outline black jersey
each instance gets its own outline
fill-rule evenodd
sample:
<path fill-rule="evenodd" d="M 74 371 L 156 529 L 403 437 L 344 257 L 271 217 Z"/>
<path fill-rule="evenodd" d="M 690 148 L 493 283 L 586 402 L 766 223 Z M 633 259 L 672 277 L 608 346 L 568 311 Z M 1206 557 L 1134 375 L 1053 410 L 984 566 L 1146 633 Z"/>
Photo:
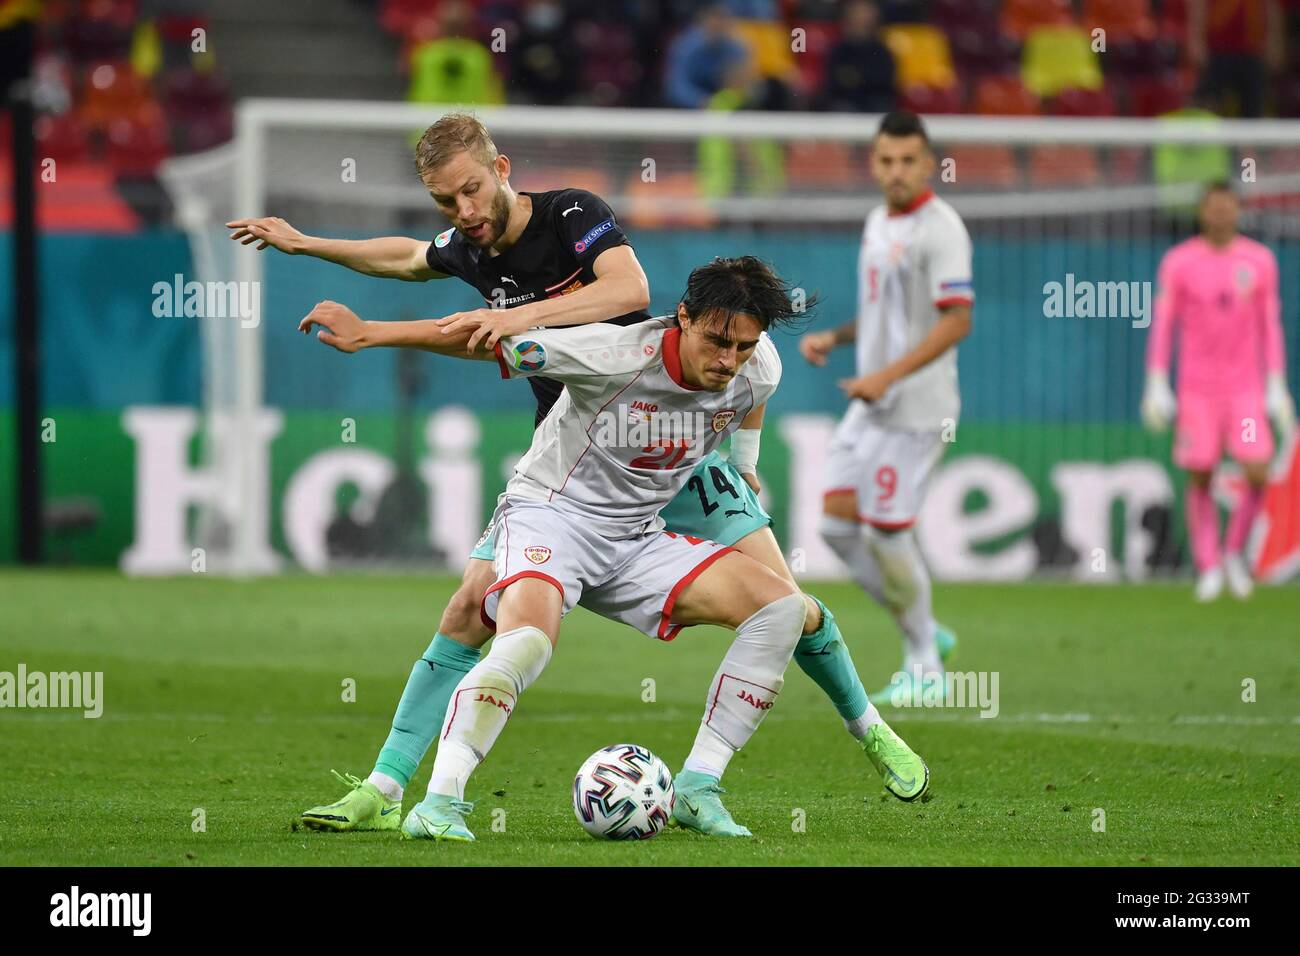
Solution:
<path fill-rule="evenodd" d="M 489 307 L 510 308 L 568 294 L 596 280 L 592 265 L 604 250 L 629 243 L 609 206 L 597 196 L 582 189 L 562 189 L 537 193 L 521 192 L 532 199 L 532 215 L 517 241 L 509 249 L 495 256 L 471 243 L 453 227 L 437 235 L 429 246 L 426 259 L 431 269 L 462 279 L 477 288 Z M 551 379 L 532 376 L 528 380 L 538 403 L 536 423 L 540 425 L 561 393 L 564 385 Z M 616 325 L 627 325 L 650 318 L 646 311 L 636 311 L 607 320 Z"/>

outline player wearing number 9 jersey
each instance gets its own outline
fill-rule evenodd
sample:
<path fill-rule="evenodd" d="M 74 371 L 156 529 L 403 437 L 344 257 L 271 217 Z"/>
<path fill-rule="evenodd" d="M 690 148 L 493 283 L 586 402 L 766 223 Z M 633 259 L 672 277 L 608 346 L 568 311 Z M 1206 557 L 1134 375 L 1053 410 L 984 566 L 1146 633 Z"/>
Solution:
<path fill-rule="evenodd" d="M 915 114 L 900 111 L 883 117 L 874 145 L 871 168 L 887 199 L 867 217 L 859 259 L 859 299 L 856 319 L 835 330 L 807 335 L 800 345 L 807 360 L 821 366 L 834 346 L 856 343 L 857 377 L 840 383 L 850 403 L 830 445 L 821 536 L 844 562 L 856 583 L 896 617 L 904 642 L 904 664 L 889 686 L 871 698 L 878 704 L 913 699 L 913 682 L 923 679 L 929 694 L 942 687 L 943 664 L 955 644 L 955 637 L 932 618 L 930 578 L 911 531 L 920 509 L 928 478 L 954 434 L 959 411 L 956 344 L 969 333 L 973 299 L 971 242 L 959 215 L 928 188 L 935 162 L 923 124 Z"/>
<path fill-rule="evenodd" d="M 856 697 L 855 718 L 865 750 L 895 796 L 912 800 L 926 793 L 929 769 L 885 724 L 867 701 L 838 635 L 827 641 L 828 612 L 776 570 L 721 543 L 664 531 L 659 512 L 691 477 L 694 461 L 713 451 L 743 423 L 751 425 L 779 381 L 781 361 L 763 330 L 794 315 L 787 287 L 760 261 L 750 258 L 716 261 L 693 272 L 676 316 L 622 328 L 596 324 L 582 329 L 536 330 L 499 340 L 494 355 L 504 376 L 549 375 L 566 386 L 497 504 L 493 582 L 481 602 L 483 622 L 498 633 L 490 653 L 459 680 L 447 711 L 426 799 L 413 808 L 401 827 L 408 837 L 473 840 L 464 819 L 466 783 L 515 708 L 519 696 L 548 662 L 564 616 L 576 603 L 666 641 L 694 622 L 735 627 L 737 637 L 709 687 L 704 720 L 676 786 L 678 823 L 711 835 L 748 836 L 721 804 L 719 780 L 732 755 L 746 742 L 780 691 L 785 666 L 799 647 L 828 664 L 802 664 L 837 703 Z M 431 323 L 368 323 L 336 303 L 322 303 L 301 323 L 304 332 L 321 325 L 321 340 L 345 352 L 378 345 L 407 346 L 473 359 L 464 337 L 447 336 Z"/>

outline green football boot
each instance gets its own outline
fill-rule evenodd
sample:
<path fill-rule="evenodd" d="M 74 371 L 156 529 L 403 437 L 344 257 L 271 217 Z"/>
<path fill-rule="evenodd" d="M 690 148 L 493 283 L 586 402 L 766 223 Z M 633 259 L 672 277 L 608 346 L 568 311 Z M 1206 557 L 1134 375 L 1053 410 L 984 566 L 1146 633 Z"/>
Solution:
<path fill-rule="evenodd" d="M 306 827 L 317 830 L 334 832 L 376 830 L 396 830 L 400 822 L 401 802 L 388 799 L 377 787 L 350 774 L 342 775 L 332 770 L 333 775 L 350 788 L 350 792 L 338 802 L 328 805 L 314 807 L 302 813 L 301 820 Z"/>
<path fill-rule="evenodd" d="M 474 804 L 441 794 L 427 794 L 424 800 L 411 809 L 401 826 L 401 839 L 428 839 L 438 841 L 474 842 L 476 838 L 466 825 L 464 815 L 472 812 Z"/>
<path fill-rule="evenodd" d="M 943 672 L 931 673 L 918 678 L 918 672 L 902 670 L 895 673 L 888 684 L 882 689 L 869 695 L 869 701 L 877 706 L 914 707 L 934 706 L 943 702 L 946 691 L 946 684 Z"/>
<path fill-rule="evenodd" d="M 921 797 L 927 792 L 929 783 L 929 771 L 925 762 L 882 720 L 871 727 L 861 744 L 866 755 L 882 778 L 887 790 L 901 800 L 911 802 Z"/>
<path fill-rule="evenodd" d="M 682 770 L 674 780 L 675 797 L 672 818 L 673 823 L 685 829 L 694 830 L 707 836 L 740 837 L 752 836 L 751 831 L 735 822 L 730 813 L 722 804 L 719 796 L 727 791 L 719 785 L 718 779 L 702 773 Z"/>
<path fill-rule="evenodd" d="M 955 633 L 945 626 L 936 622 L 935 633 L 937 648 L 941 661 L 946 668 L 954 654 L 958 642 Z"/>

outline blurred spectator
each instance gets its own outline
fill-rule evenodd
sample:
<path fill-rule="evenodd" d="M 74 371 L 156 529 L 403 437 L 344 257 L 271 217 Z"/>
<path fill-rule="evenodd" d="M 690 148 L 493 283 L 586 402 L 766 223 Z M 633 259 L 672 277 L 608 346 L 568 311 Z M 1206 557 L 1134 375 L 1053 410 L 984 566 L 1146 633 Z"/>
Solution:
<path fill-rule="evenodd" d="M 1285 26 L 1279 0 L 1188 0 L 1188 58 L 1199 75 L 1198 96 L 1215 105 L 1221 114 L 1230 114 L 1222 102 L 1226 94 L 1235 100 L 1236 114 L 1246 119 L 1263 116 L 1268 72 L 1280 73 L 1284 59 Z"/>
<path fill-rule="evenodd" d="M 706 8 L 699 13 L 694 24 L 681 33 L 674 41 L 669 50 L 665 75 L 665 95 L 670 106 L 695 109 L 704 108 L 712 96 L 728 86 L 728 80 L 738 66 L 747 63 L 749 56 L 746 46 L 732 35 L 730 18 L 726 10 L 718 5 Z"/>
<path fill-rule="evenodd" d="M 566 102 L 577 91 L 579 74 L 572 37 L 573 26 L 563 6 L 556 0 L 535 0 L 526 5 L 522 12 L 522 22 L 518 41 L 513 45 L 510 78 L 511 93 L 523 102 L 541 105 L 557 105 Z"/>
<path fill-rule="evenodd" d="M 472 27 L 472 12 L 470 6 L 460 0 L 448 0 L 439 10 L 439 38 L 419 44 L 411 53 L 411 82 L 407 96 L 411 102 L 436 103 L 490 104 L 503 102 L 501 81 L 496 72 L 491 52 L 481 43 L 469 37 Z"/>
<path fill-rule="evenodd" d="M 820 106 L 827 110 L 857 112 L 887 112 L 895 107 L 895 59 L 878 37 L 879 9 L 872 0 L 854 0 L 844 9 L 841 39 L 833 46 L 827 58 Z"/>

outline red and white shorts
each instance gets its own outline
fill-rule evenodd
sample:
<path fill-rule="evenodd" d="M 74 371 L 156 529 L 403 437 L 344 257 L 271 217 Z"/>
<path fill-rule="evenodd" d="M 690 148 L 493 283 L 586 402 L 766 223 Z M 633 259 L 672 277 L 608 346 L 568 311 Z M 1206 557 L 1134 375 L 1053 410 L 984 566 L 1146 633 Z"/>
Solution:
<path fill-rule="evenodd" d="M 1179 394 L 1173 459 L 1180 468 L 1196 471 L 1212 471 L 1226 451 L 1235 460 L 1244 464 L 1270 461 L 1274 451 L 1274 441 L 1263 398 L 1256 390 L 1231 394 L 1206 394 L 1191 392 Z"/>
<path fill-rule="evenodd" d="M 606 618 L 626 624 L 656 639 L 671 641 L 684 625 L 672 623 L 673 607 L 683 589 L 717 559 L 734 549 L 715 542 L 660 530 L 628 538 L 611 539 L 598 534 L 584 521 L 548 502 L 504 497 L 492 518 L 496 528 L 494 557 L 495 583 L 486 591 L 480 612 L 485 625 L 494 630 L 501 590 L 522 577 L 535 577 L 549 582 L 562 593 L 562 616 L 578 604 Z"/>
<path fill-rule="evenodd" d="M 945 446 L 939 431 L 921 431 L 884 427 L 871 421 L 863 405 L 854 402 L 836 428 L 828 450 L 826 496 L 851 492 L 856 495 L 858 521 L 887 530 L 895 530 L 910 527 L 918 516 L 928 479 L 943 454 Z"/>

